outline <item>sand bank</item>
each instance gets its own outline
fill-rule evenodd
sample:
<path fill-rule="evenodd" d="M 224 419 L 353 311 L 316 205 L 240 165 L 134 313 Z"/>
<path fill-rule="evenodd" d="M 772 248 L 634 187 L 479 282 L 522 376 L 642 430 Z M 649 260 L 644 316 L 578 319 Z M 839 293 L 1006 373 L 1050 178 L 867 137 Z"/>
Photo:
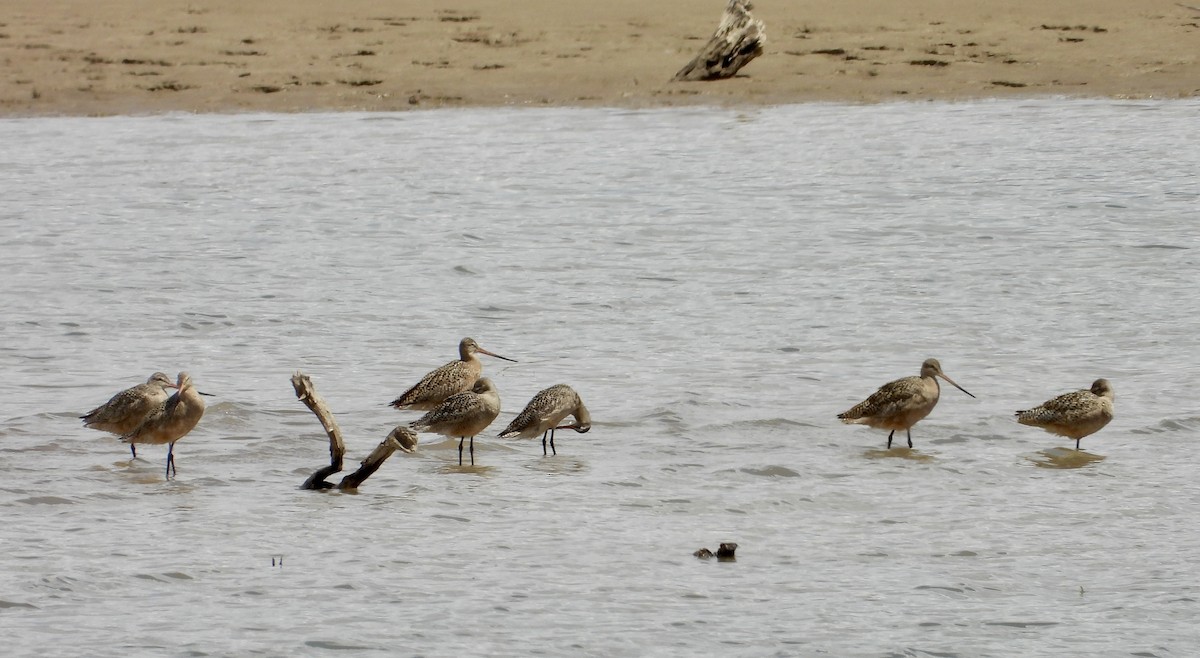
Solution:
<path fill-rule="evenodd" d="M 671 76 L 695 54 L 717 26 L 724 0 L 518 0 L 388 0 L 191 0 L 6 0 L 0 19 L 0 115 L 94 115 L 193 112 L 376 110 L 476 106 L 596 106 L 755 105 L 812 101 L 866 102 L 1055 95 L 1120 98 L 1172 98 L 1200 96 L 1200 9 L 1167 0 L 817 0 L 809 2 L 758 1 L 753 14 L 766 23 L 767 51 L 731 80 L 672 84 Z"/>

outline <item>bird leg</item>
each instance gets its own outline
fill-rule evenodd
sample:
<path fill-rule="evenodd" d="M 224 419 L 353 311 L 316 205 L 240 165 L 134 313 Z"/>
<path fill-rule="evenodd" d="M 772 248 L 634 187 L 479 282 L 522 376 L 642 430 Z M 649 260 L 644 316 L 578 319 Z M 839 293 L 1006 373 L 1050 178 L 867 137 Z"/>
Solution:
<path fill-rule="evenodd" d="M 469 448 L 471 465 L 474 466 L 475 464 L 474 459 L 473 436 L 470 439 Z"/>
<path fill-rule="evenodd" d="M 542 441 L 543 445 L 543 453 L 545 457 L 548 454 L 547 449 L 547 435 L 550 433 L 548 429 L 543 435 Z"/>
<path fill-rule="evenodd" d="M 175 469 L 173 454 L 174 441 L 169 444 L 168 452 L 166 470 L 166 479 L 170 479 L 172 471 Z"/>
<path fill-rule="evenodd" d="M 910 429 L 906 429 L 908 447 L 911 449 L 913 448 L 913 445 L 911 437 L 911 431 Z"/>
<path fill-rule="evenodd" d="M 557 454 L 554 444 L 555 428 L 551 428 L 550 433 L 550 445 L 553 455 Z"/>
<path fill-rule="evenodd" d="M 466 437 L 460 437 L 460 443 L 458 447 L 459 465 L 462 466 L 463 443 Z"/>
<path fill-rule="evenodd" d="M 895 430 L 893 430 L 888 434 L 887 449 L 889 449 L 890 450 L 892 446 L 892 442 L 894 433 Z"/>
<path fill-rule="evenodd" d="M 137 458 L 136 451 L 136 444 L 132 443 L 130 443 L 130 447 L 132 455 L 132 459 L 136 459 Z"/>
<path fill-rule="evenodd" d="M 1079 451 L 1080 449 L 1080 440 L 1082 439 L 1076 439 L 1076 450 Z"/>

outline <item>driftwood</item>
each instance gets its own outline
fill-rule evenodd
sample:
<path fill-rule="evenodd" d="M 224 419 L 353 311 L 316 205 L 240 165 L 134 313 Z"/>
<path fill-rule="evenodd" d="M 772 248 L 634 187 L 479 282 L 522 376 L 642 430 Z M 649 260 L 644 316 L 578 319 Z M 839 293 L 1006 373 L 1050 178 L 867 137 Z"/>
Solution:
<path fill-rule="evenodd" d="M 750 13 L 752 6 L 748 0 L 730 0 L 714 35 L 695 58 L 682 68 L 674 77 L 673 81 L 694 81 L 723 79 L 731 77 L 752 60 L 762 54 L 765 41 L 765 27 L 762 21 L 752 17 Z"/>
<path fill-rule="evenodd" d="M 342 470 L 345 448 L 340 429 L 324 401 L 316 392 L 311 379 L 298 371 L 291 380 L 297 396 L 317 417 L 330 439 L 330 465 L 319 469 L 304 482 L 302 489 L 329 489 L 335 487 L 325 479 Z M 405 426 L 398 426 L 374 449 L 355 472 L 344 477 L 336 488 L 340 490 L 354 490 L 371 475 L 397 450 L 412 452 L 417 444 L 417 435 Z"/>

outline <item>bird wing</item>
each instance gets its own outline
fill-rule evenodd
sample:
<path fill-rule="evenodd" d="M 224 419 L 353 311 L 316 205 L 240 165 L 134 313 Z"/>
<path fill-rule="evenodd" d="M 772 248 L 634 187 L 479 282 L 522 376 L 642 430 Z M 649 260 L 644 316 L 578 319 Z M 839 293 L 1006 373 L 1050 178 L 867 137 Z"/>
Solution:
<path fill-rule="evenodd" d="M 105 423 L 119 421 L 135 413 L 143 414 L 153 409 L 156 404 L 166 399 L 167 395 L 159 385 L 142 384 L 116 393 L 108 402 L 93 409 L 81 417 L 86 424 Z"/>
<path fill-rule="evenodd" d="M 481 395 L 468 391 L 449 396 L 435 409 L 427 413 L 419 419 L 410 424 L 411 429 L 426 428 L 446 422 L 457 420 L 467 415 L 484 410 L 486 405 Z"/>
<path fill-rule="evenodd" d="M 885 384 L 865 400 L 837 417 L 849 421 L 870 417 L 887 417 L 898 413 L 914 403 L 923 404 L 926 400 L 924 388 L 921 384 L 921 378 L 916 376 L 899 379 Z"/>
<path fill-rule="evenodd" d="M 1016 415 L 1019 422 L 1026 423 L 1051 422 L 1063 422 L 1086 415 L 1095 411 L 1101 406 L 1097 404 L 1096 396 L 1088 389 L 1084 389 L 1064 394 L 1051 399 L 1032 409 L 1017 411 Z"/>
<path fill-rule="evenodd" d="M 140 439 L 146 438 L 149 433 L 163 425 L 164 419 L 170 416 L 171 410 L 178 404 L 178 397 L 173 395 L 158 404 L 148 412 L 138 427 L 120 438 L 124 442 L 135 442 Z"/>
<path fill-rule="evenodd" d="M 428 373 L 415 385 L 396 398 L 390 405 L 397 407 L 401 407 L 423 401 L 443 400 L 452 395 L 463 392 L 463 379 L 461 371 L 465 364 L 460 361 L 453 361 Z M 465 385 L 469 388 L 473 382 L 469 382 Z"/>
<path fill-rule="evenodd" d="M 499 436 L 503 438 L 532 438 L 536 436 L 540 428 L 547 425 L 555 425 L 573 411 L 578 404 L 578 395 L 568 387 L 560 384 L 551 387 L 537 393 L 520 413 Z"/>

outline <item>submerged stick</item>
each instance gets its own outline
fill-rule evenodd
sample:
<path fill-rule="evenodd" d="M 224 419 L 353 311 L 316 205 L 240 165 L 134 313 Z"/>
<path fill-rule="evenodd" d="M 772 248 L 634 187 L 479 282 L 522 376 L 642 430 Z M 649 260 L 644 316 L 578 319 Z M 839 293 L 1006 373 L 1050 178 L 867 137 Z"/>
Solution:
<path fill-rule="evenodd" d="M 370 454 L 366 459 L 362 461 L 359 468 L 353 473 L 344 477 L 337 487 L 340 490 L 354 490 L 372 474 L 396 451 L 413 452 L 417 442 L 417 435 L 411 430 L 404 426 L 397 426 Z"/>
<path fill-rule="evenodd" d="M 330 465 L 320 468 L 305 481 L 301 488 L 307 490 L 335 488 L 325 479 L 343 469 L 345 447 L 340 428 L 324 400 L 317 394 L 310 378 L 299 371 L 290 378 L 298 399 L 315 414 L 328 435 L 330 443 Z M 371 453 L 354 473 L 346 476 L 336 487 L 340 490 L 350 490 L 356 488 L 371 475 L 397 450 L 412 452 L 417 442 L 416 434 L 404 426 L 398 426 Z"/>
<path fill-rule="evenodd" d="M 730 0 L 715 33 L 697 56 L 675 74 L 673 81 L 695 81 L 723 79 L 731 77 L 752 60 L 762 54 L 765 41 L 765 25 L 761 20 L 755 19 L 750 14 L 752 4 L 747 0 Z"/>

